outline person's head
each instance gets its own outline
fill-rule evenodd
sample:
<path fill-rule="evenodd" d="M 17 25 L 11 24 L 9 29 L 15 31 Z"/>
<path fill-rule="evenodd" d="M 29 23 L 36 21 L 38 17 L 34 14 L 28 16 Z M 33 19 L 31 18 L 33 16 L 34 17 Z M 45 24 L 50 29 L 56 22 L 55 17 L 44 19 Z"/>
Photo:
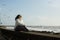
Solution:
<path fill-rule="evenodd" d="M 22 16 L 21 15 L 17 15 L 15 19 L 15 20 L 18 19 L 22 18 Z"/>

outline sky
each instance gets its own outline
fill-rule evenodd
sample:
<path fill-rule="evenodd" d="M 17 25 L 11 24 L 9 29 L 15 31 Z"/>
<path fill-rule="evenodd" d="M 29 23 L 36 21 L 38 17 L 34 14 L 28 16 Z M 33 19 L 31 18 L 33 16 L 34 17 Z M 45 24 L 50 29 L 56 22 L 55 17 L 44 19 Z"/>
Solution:
<path fill-rule="evenodd" d="M 15 24 L 15 20 L 14 20 L 17 14 L 18 15 L 19 14 L 23 16 L 23 18 L 25 25 L 36 25 L 49 26 L 60 26 L 60 0 L 0 0 L 0 22 L 2 22 L 2 24 L 7 25 L 14 25 Z"/>

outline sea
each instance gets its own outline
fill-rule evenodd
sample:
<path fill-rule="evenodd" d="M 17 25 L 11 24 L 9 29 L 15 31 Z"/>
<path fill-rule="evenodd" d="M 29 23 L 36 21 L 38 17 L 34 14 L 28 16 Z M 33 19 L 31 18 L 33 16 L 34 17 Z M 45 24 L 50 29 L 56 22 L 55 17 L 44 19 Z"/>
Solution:
<path fill-rule="evenodd" d="M 40 31 L 52 32 L 56 33 L 60 33 L 60 26 L 27 26 L 25 27 L 29 30 Z M 13 31 L 15 27 L 6 27 L 6 29 L 13 29 Z"/>

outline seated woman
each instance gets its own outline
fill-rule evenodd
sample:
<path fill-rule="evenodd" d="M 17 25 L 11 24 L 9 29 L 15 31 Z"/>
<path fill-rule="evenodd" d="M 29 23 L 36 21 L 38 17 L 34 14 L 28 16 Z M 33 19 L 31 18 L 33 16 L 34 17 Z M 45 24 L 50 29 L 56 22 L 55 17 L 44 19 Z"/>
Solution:
<path fill-rule="evenodd" d="M 16 23 L 15 24 L 16 28 L 15 26 L 15 31 L 28 31 L 28 30 L 25 26 L 24 21 L 23 23 L 22 16 L 21 15 L 17 15 L 15 19 Z"/>

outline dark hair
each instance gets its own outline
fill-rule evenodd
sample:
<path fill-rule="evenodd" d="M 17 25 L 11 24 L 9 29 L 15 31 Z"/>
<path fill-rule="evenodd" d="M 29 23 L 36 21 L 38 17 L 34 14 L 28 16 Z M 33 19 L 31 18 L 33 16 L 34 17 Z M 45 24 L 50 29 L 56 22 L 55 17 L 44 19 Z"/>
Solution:
<path fill-rule="evenodd" d="M 17 15 L 15 18 L 15 20 L 19 18 L 19 17 L 23 17 L 21 15 Z"/>

